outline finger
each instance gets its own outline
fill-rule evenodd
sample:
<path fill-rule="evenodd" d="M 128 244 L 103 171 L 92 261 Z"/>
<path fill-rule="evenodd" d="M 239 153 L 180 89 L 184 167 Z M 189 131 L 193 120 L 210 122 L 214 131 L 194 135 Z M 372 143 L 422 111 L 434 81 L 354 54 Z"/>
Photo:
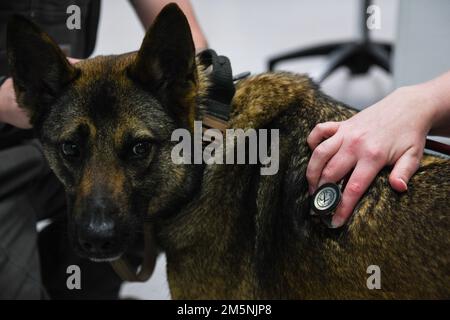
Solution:
<path fill-rule="evenodd" d="M 399 192 L 405 192 L 407 189 L 407 184 L 412 176 L 417 170 L 419 167 L 422 154 L 421 152 L 418 152 L 416 148 L 409 148 L 397 161 L 394 167 L 389 176 L 389 181 L 393 189 Z"/>
<path fill-rule="evenodd" d="M 81 61 L 81 59 L 71 58 L 72 57 L 67 57 L 67 59 L 71 64 L 75 64 L 80 61 Z"/>
<path fill-rule="evenodd" d="M 338 129 L 340 124 L 340 122 L 326 122 L 324 123 L 320 123 L 316 125 L 310 133 L 307 139 L 307 142 L 312 151 L 313 150 L 324 140 L 334 135 Z"/>
<path fill-rule="evenodd" d="M 357 161 L 355 157 L 351 154 L 345 151 L 342 146 L 340 149 L 328 162 L 323 169 L 319 180 L 318 187 L 325 183 L 330 182 L 336 183 L 346 176 L 355 166 Z"/>
<path fill-rule="evenodd" d="M 32 127 L 29 116 L 25 110 L 21 108 L 18 108 L 17 114 L 16 119 L 17 117 L 17 123 L 15 123 L 15 126 L 22 129 L 31 129 Z"/>
<path fill-rule="evenodd" d="M 357 164 L 347 184 L 343 193 L 342 200 L 337 209 L 332 219 L 332 226 L 335 228 L 342 226 L 348 219 L 351 215 L 356 205 L 371 183 L 383 166 L 381 163 L 379 163 L 367 160 L 360 160 Z"/>
<path fill-rule="evenodd" d="M 310 193 L 313 193 L 316 187 L 322 172 L 323 168 L 328 161 L 339 149 L 341 145 L 341 140 L 337 137 L 333 137 L 325 141 L 315 148 L 309 161 L 306 173 L 307 180 L 309 185 Z"/>

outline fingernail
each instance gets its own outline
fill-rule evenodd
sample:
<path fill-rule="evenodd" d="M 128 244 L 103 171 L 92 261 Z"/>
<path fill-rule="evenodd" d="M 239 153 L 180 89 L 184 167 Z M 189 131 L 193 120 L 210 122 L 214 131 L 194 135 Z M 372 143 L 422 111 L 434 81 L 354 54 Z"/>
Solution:
<path fill-rule="evenodd" d="M 334 228 L 332 229 L 338 228 L 342 226 L 344 222 L 343 220 L 339 218 L 334 218 L 334 216 L 331 222 L 331 228 Z"/>
<path fill-rule="evenodd" d="M 406 191 L 408 188 L 406 182 L 401 178 L 399 178 L 399 182 L 400 180 L 403 186 L 404 191 Z"/>

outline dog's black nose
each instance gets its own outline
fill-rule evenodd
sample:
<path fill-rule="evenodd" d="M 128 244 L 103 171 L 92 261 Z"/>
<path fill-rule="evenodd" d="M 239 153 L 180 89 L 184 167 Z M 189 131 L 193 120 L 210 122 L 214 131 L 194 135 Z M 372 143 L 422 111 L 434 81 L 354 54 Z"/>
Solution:
<path fill-rule="evenodd" d="M 79 226 L 78 237 L 81 248 L 88 254 L 106 254 L 114 252 L 117 246 L 116 233 L 114 220 L 102 214 L 91 215 L 90 218 Z"/>

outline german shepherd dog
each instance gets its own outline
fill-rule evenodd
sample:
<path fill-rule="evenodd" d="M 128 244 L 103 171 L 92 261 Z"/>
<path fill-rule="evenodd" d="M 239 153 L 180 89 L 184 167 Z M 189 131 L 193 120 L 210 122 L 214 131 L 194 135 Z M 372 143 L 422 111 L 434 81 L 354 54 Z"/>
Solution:
<path fill-rule="evenodd" d="M 14 18 L 8 28 L 8 56 L 19 104 L 27 110 L 52 168 L 67 189 L 69 229 L 73 244 L 81 255 L 98 260 L 113 259 L 126 252 L 142 230 L 144 219 L 152 218 L 156 242 L 167 255 L 167 272 L 172 297 L 185 299 L 358 298 L 450 298 L 450 161 L 432 156 L 425 156 L 406 193 L 396 193 L 389 186 L 387 169 L 381 172 L 360 201 L 350 222 L 342 228 L 332 230 L 310 215 L 308 188 L 305 172 L 311 153 L 305 138 L 318 122 L 345 120 L 352 116 L 354 111 L 324 95 L 308 77 L 289 73 L 267 73 L 244 79 L 236 85 L 229 128 L 279 129 L 279 172 L 274 175 L 260 175 L 261 164 L 210 165 L 176 164 L 171 160 L 171 150 L 177 142 L 171 141 L 171 133 L 178 128 L 193 130 L 193 121 L 201 119 L 200 104 L 208 92 L 208 75 L 203 64 L 196 57 L 189 25 L 182 11 L 173 3 L 164 8 L 146 35 L 138 52 L 93 58 L 71 65 L 54 42 L 33 24 L 22 18 Z M 368 269 L 372 265 L 380 266 L 381 288 L 372 290 L 367 287 Z"/>

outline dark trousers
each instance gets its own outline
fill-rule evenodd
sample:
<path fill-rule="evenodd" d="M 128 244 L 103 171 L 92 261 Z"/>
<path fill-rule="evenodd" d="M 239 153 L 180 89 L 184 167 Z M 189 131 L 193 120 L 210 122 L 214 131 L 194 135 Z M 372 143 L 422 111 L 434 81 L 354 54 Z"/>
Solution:
<path fill-rule="evenodd" d="M 42 299 L 46 298 L 61 299 L 117 299 L 121 282 L 108 263 L 94 263 L 78 257 L 72 250 L 67 238 L 65 196 L 63 188 L 48 166 L 38 142 L 33 139 L 26 142 L 0 149 L 0 299 Z M 71 265 L 78 265 L 81 270 L 81 290 L 68 290 L 66 283 L 68 276 L 67 267 Z M 37 221 L 50 218 L 53 222 L 38 234 L 36 227 Z"/>

